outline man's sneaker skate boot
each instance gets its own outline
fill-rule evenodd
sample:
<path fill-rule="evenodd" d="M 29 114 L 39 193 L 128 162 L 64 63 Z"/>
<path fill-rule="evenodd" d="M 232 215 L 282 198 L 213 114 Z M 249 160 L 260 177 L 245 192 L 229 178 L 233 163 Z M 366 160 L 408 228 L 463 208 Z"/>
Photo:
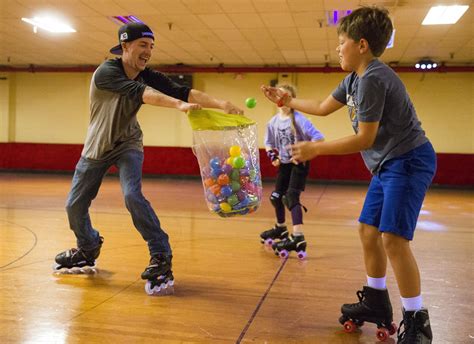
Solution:
<path fill-rule="evenodd" d="M 174 277 L 171 270 L 172 266 L 172 256 L 164 254 L 158 254 L 151 257 L 150 264 L 146 267 L 145 271 L 141 274 L 141 278 L 147 281 L 145 285 L 145 290 L 148 295 L 153 295 L 160 296 L 174 293 Z"/>
<path fill-rule="evenodd" d="M 276 255 L 286 259 L 291 251 L 296 251 L 297 257 L 301 260 L 307 257 L 306 248 L 307 244 L 305 240 L 304 235 L 294 235 L 292 234 L 289 238 L 273 244 L 272 247 Z"/>
<path fill-rule="evenodd" d="M 89 250 L 85 250 L 81 248 L 72 248 L 63 252 L 59 253 L 55 258 L 55 263 L 53 267 L 54 272 L 63 273 L 70 273 L 74 274 L 87 273 L 92 273 L 96 272 L 96 260 L 100 254 L 101 247 L 104 241 L 103 237 L 99 237 L 99 244 L 94 248 Z"/>
<path fill-rule="evenodd" d="M 428 310 L 426 309 L 421 309 L 417 311 L 407 311 L 403 310 L 403 319 L 400 324 L 400 327 L 398 331 L 398 344 L 431 344 L 433 338 L 431 329 L 430 324 Z M 404 331 L 401 331 L 402 326 L 404 327 Z"/>
<path fill-rule="evenodd" d="M 270 246 L 277 240 L 283 240 L 287 238 L 288 238 L 288 231 L 287 226 L 278 226 L 275 224 L 276 225 L 272 228 L 261 233 L 260 235 L 261 239 L 261 243 Z"/>
<path fill-rule="evenodd" d="M 375 336 L 381 341 L 385 341 L 391 335 L 395 334 L 397 328 L 393 320 L 393 314 L 388 292 L 386 289 L 377 289 L 366 286 L 364 286 L 362 291 L 357 291 L 359 302 L 351 304 L 346 304 L 342 305 L 341 310 L 342 314 L 339 321 L 344 327 L 344 331 L 348 333 L 354 332 L 359 327 L 363 326 L 365 322 L 375 323 L 378 329 Z"/>

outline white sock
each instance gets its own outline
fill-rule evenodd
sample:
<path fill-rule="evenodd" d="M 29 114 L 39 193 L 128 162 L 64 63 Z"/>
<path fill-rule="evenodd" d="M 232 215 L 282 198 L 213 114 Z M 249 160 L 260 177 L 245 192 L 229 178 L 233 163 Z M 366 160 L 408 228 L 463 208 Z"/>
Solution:
<path fill-rule="evenodd" d="M 281 223 L 279 223 L 275 224 L 279 227 L 286 227 L 286 224 L 284 223 L 279 224 Z"/>
<path fill-rule="evenodd" d="M 421 297 L 421 294 L 415 297 L 407 298 L 405 298 L 401 297 L 402 304 L 405 311 L 417 311 L 423 308 L 422 295 Z"/>
<path fill-rule="evenodd" d="M 386 289 L 386 276 L 379 278 L 375 278 L 368 276 L 367 277 L 367 283 L 369 287 L 376 289 Z"/>

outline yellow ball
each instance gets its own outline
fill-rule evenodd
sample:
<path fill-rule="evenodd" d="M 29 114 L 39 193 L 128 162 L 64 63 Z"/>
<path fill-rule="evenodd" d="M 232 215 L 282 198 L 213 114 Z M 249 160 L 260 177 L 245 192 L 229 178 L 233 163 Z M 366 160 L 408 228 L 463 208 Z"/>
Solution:
<path fill-rule="evenodd" d="M 232 158 L 233 157 L 237 157 L 241 155 L 241 147 L 236 145 L 234 145 L 230 147 L 229 152 Z"/>
<path fill-rule="evenodd" d="M 226 202 L 222 202 L 221 204 L 220 202 L 220 207 L 223 212 L 229 212 L 233 209 L 232 208 L 230 204 Z"/>
<path fill-rule="evenodd" d="M 233 164 L 234 157 L 229 157 L 228 159 L 227 157 L 226 164 L 227 164 L 232 166 Z"/>

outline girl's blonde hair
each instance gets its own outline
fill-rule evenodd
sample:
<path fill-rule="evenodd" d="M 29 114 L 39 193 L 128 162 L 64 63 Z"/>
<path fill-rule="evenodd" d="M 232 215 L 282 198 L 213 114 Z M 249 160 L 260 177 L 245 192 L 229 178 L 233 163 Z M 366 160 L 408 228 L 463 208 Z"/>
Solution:
<path fill-rule="evenodd" d="M 295 110 L 292 108 L 290 108 L 291 128 L 291 130 L 295 138 L 295 143 L 297 140 L 297 133 L 300 132 L 300 131 L 296 123 L 294 114 Z M 296 89 L 293 85 L 287 84 L 283 84 L 275 86 L 286 91 L 290 94 L 292 98 L 296 98 Z"/>

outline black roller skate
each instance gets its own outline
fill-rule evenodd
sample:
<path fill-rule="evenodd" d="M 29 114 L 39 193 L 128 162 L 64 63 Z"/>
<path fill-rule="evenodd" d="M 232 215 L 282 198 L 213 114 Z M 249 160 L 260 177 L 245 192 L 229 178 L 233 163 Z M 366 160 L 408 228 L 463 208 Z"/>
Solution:
<path fill-rule="evenodd" d="M 393 313 L 387 289 L 383 290 L 376 289 L 366 286 L 364 286 L 362 291 L 357 291 L 357 295 L 359 299 L 359 303 L 345 304 L 341 307 L 342 316 L 339 318 L 339 322 L 344 326 L 344 331 L 348 333 L 354 332 L 359 327 L 363 326 L 365 321 L 366 322 L 376 323 L 378 329 L 376 333 L 376 336 L 379 341 L 384 341 L 396 332 L 397 328 L 393 320 Z"/>
<path fill-rule="evenodd" d="M 265 231 L 260 234 L 261 239 L 261 243 L 270 246 L 276 241 L 274 240 L 283 240 L 288 238 L 288 231 L 287 226 L 281 226 L 281 227 L 275 224 L 275 226 L 271 229 Z"/>
<path fill-rule="evenodd" d="M 297 251 L 297 257 L 301 260 L 307 257 L 306 248 L 307 244 L 305 240 L 304 235 L 296 235 L 298 236 L 291 235 L 289 238 L 273 244 L 272 247 L 276 255 L 282 258 L 287 258 L 290 251 Z"/>
<path fill-rule="evenodd" d="M 174 279 L 171 268 L 172 266 L 171 259 L 172 261 L 172 255 L 159 254 L 151 257 L 149 266 L 145 270 L 141 275 L 141 278 L 147 281 L 145 285 L 145 290 L 148 295 L 165 295 L 174 293 Z"/>
<path fill-rule="evenodd" d="M 398 344 L 431 344 L 433 338 L 427 309 L 422 309 L 418 311 L 407 311 L 403 310 L 403 319 L 400 324 L 400 328 L 398 330 Z M 404 327 L 404 331 L 400 331 L 402 326 Z"/>
<path fill-rule="evenodd" d="M 72 248 L 63 252 L 58 254 L 55 258 L 55 263 L 53 267 L 54 272 L 61 273 L 71 274 L 92 273 L 96 273 L 96 260 L 98 257 L 104 240 L 103 237 L 100 237 L 100 243 L 94 248 L 90 250 L 85 250 L 81 248 Z"/>

